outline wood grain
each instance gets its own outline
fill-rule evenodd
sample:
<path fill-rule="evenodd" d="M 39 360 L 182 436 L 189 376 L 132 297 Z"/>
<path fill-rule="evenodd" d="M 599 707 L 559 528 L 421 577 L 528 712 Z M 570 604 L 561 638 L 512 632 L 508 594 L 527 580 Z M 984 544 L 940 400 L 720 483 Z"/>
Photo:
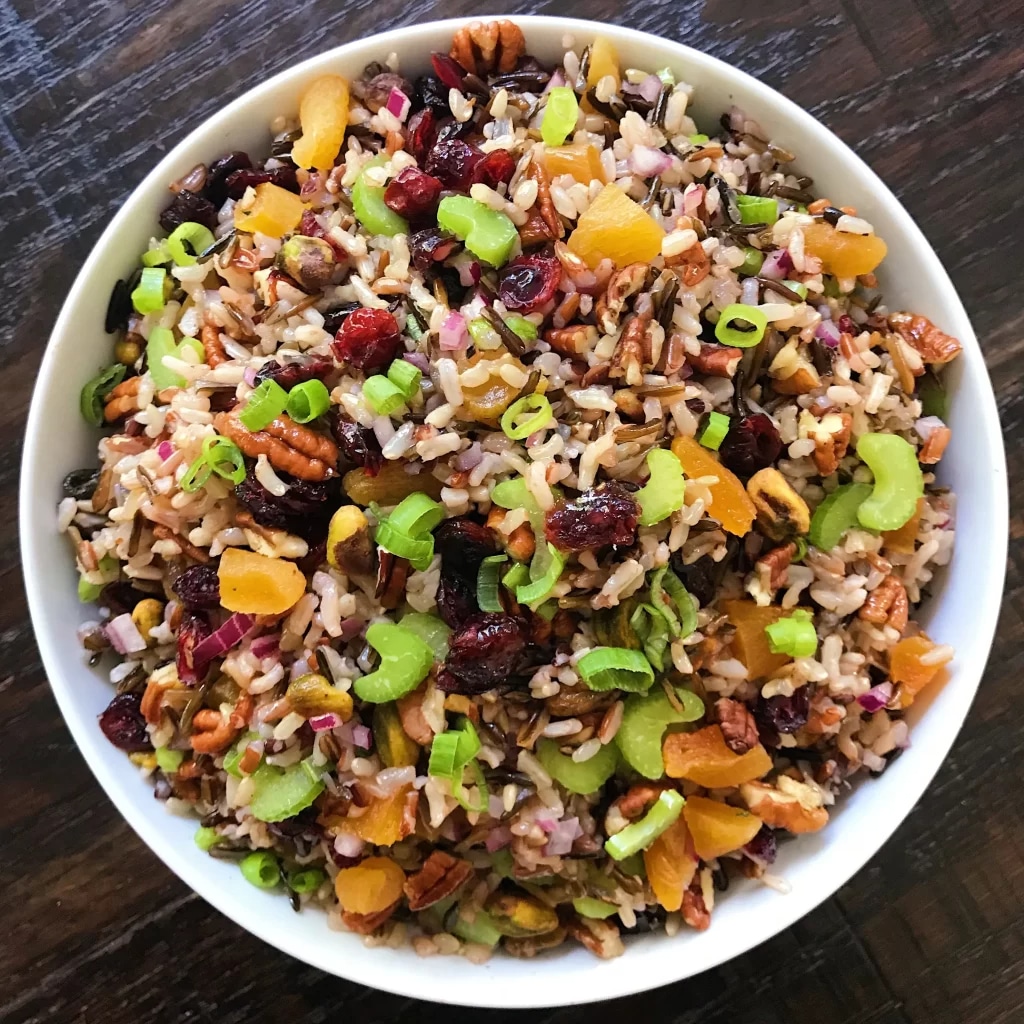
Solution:
<path fill-rule="evenodd" d="M 7 310 L 0 336 L 0 589 L 0 712 L 7 727 L 0 748 L 0 1024 L 284 1021 L 304 1024 L 336 1019 L 464 1024 L 479 1015 L 390 996 L 335 979 L 282 956 L 227 921 L 194 896 L 145 849 L 100 792 L 67 734 L 44 679 L 25 610 L 16 542 L 16 502 L 21 433 L 31 382 L 62 296 L 104 224 L 157 158 L 210 112 L 268 75 L 320 50 L 383 28 L 481 11 L 479 3 L 376 2 L 193 0 L 0 0 L 0 287 Z M 989 671 L 958 745 L 921 803 L 882 852 L 834 898 L 776 939 L 713 972 L 629 1000 L 530 1015 L 553 1024 L 612 1024 L 623 1017 L 707 1024 L 1005 1024 L 1024 1020 L 1024 734 L 1017 724 L 1024 677 L 1024 396 L 1016 359 L 1024 359 L 1024 308 L 1020 301 L 1024 198 L 1020 135 L 1024 95 L 1024 5 L 1018 0 L 777 0 L 771 5 L 732 0 L 697 2 L 578 0 L 572 11 L 584 17 L 623 23 L 685 41 L 751 72 L 809 109 L 868 160 L 903 200 L 941 255 L 972 317 L 991 371 L 1007 436 L 1014 509 L 1006 600 Z M 506 3 L 504 11 L 557 13 L 556 3 Z M 525 1017 L 511 1008 L 488 1015 L 495 1024 Z"/>

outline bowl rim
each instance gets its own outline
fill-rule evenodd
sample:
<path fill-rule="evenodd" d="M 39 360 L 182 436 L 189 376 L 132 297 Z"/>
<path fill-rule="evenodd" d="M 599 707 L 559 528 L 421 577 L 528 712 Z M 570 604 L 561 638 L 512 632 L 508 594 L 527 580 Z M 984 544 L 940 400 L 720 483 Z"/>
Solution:
<path fill-rule="evenodd" d="M 351 59 L 372 46 L 378 53 L 390 46 L 466 25 L 472 17 L 457 17 L 400 27 L 345 43 L 290 66 L 244 92 L 196 126 L 165 155 L 128 196 L 90 251 L 65 299 L 47 343 L 29 409 L 19 482 L 19 534 L 28 605 L 44 669 L 66 724 L 90 769 L 121 815 L 159 859 L 200 896 L 234 922 L 285 953 L 339 977 L 399 995 L 466 1006 L 510 1006 L 506 989 L 478 967 L 480 984 L 443 990 L 424 979 L 429 972 L 414 972 L 408 979 L 379 949 L 351 959 L 352 971 L 307 944 L 297 951 L 292 942 L 261 930 L 259 912 L 218 889 L 214 880 L 188 862 L 182 851 L 140 813 L 121 791 L 123 780 L 106 766 L 96 752 L 96 728 L 73 708 L 68 682 L 63 676 L 46 606 L 46 581 L 30 569 L 39 563 L 43 547 L 57 539 L 44 510 L 27 485 L 35 463 L 46 455 L 41 446 L 44 412 L 39 398 L 59 371 L 59 349 L 66 344 L 76 309 L 86 292 L 90 267 L 110 248 L 133 215 L 138 197 L 158 181 L 163 187 L 174 176 L 184 152 L 233 121 L 246 105 L 272 96 L 289 83 Z M 948 290 L 964 351 L 962 358 L 974 374 L 982 373 L 981 404 L 971 412 L 983 420 L 982 430 L 993 447 L 989 555 L 1002 569 L 996 585 L 985 593 L 982 604 L 979 649 L 987 656 L 991 648 L 1003 586 L 1007 548 L 1008 499 L 1005 456 L 995 398 L 979 346 L 962 303 L 931 244 L 889 188 L 842 139 L 789 98 L 745 72 L 709 54 L 670 39 L 623 26 L 561 16 L 494 14 L 489 19 L 508 17 L 530 33 L 566 33 L 585 37 L 601 34 L 618 43 L 651 43 L 674 49 L 680 62 L 704 68 L 726 83 L 746 86 L 787 115 L 809 139 L 827 139 L 877 196 L 879 202 L 909 238 L 922 273 Z M 700 964 L 700 971 L 716 967 L 779 934 L 830 897 L 872 858 L 905 819 L 946 759 L 976 695 L 985 659 L 957 668 L 968 677 L 963 702 L 942 739 L 940 755 L 915 776 L 892 823 L 839 865 L 833 883 L 796 901 L 792 895 L 768 924 L 752 924 L 731 949 Z M 606 969 L 590 972 L 584 991 L 555 996 L 549 987 L 534 996 L 528 988 L 516 989 L 514 1005 L 520 1008 L 578 1004 L 637 993 L 698 974 L 687 967 L 687 956 L 677 957 L 676 966 L 650 982 L 626 960 L 598 962 Z"/>

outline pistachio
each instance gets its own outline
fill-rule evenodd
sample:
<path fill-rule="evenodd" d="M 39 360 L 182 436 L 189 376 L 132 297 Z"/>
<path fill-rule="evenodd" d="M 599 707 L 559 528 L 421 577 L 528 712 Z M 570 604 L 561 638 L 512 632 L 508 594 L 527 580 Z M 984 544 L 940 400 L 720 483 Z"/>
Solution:
<path fill-rule="evenodd" d="M 383 703 L 375 706 L 372 721 L 373 736 L 380 758 L 386 767 L 415 766 L 419 758 L 420 748 L 403 729 L 397 707 L 394 703 Z"/>
<path fill-rule="evenodd" d="M 132 620 L 139 632 L 147 643 L 151 642 L 151 630 L 157 627 L 163 620 L 164 606 L 159 600 L 152 598 L 146 598 L 136 604 L 131 614 Z"/>
<path fill-rule="evenodd" d="M 565 927 L 561 926 L 544 935 L 527 938 L 517 939 L 508 938 L 502 945 L 506 953 L 517 958 L 531 958 L 541 952 L 561 945 L 565 940 L 567 932 Z"/>
<path fill-rule="evenodd" d="M 810 527 L 810 511 L 805 501 L 792 487 L 777 469 L 769 467 L 758 471 L 747 483 L 747 491 L 756 508 L 758 522 L 766 534 L 777 541 L 786 541 L 797 535 L 805 535 Z"/>
<path fill-rule="evenodd" d="M 368 521 L 361 509 L 354 505 L 345 505 L 336 511 L 330 520 L 327 542 L 327 560 L 331 566 L 350 575 L 374 575 L 374 545 L 371 538 Z"/>
<path fill-rule="evenodd" d="M 308 291 L 318 291 L 328 284 L 334 272 L 336 260 L 332 247 L 323 239 L 302 235 L 294 235 L 283 244 L 277 253 L 276 266 L 294 280 L 299 286 Z"/>
<path fill-rule="evenodd" d="M 135 337 L 130 336 L 121 339 L 115 344 L 114 353 L 116 361 L 127 366 L 132 366 L 138 361 L 142 353 L 142 348 L 138 341 Z"/>
<path fill-rule="evenodd" d="M 306 718 L 332 713 L 337 715 L 345 722 L 352 716 L 353 702 L 349 693 L 336 689 L 322 675 L 310 673 L 293 680 L 287 688 L 286 695 L 292 710 Z"/>
<path fill-rule="evenodd" d="M 240 698 L 240 690 L 236 682 L 226 675 L 221 675 L 207 688 L 204 698 L 204 705 L 209 708 L 217 709 L 224 704 L 235 705 Z"/>
<path fill-rule="evenodd" d="M 639 603 L 637 599 L 630 599 L 620 603 L 613 608 L 600 610 L 593 616 L 593 626 L 595 635 L 601 644 L 606 646 L 627 648 L 640 650 L 642 644 L 630 621 L 632 615 Z"/>
<path fill-rule="evenodd" d="M 558 916 L 553 909 L 526 895 L 498 890 L 488 899 L 484 908 L 492 918 L 497 929 L 505 936 L 512 938 L 527 938 L 547 934 L 559 928 Z"/>

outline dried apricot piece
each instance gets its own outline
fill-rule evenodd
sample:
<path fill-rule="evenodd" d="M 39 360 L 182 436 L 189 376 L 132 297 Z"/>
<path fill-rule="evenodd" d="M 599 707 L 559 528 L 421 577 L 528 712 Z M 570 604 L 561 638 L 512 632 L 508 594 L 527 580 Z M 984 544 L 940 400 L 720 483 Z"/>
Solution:
<path fill-rule="evenodd" d="M 406 812 L 406 799 L 411 787 L 406 786 L 396 790 L 393 794 L 373 801 L 358 817 L 348 816 L 333 822 L 339 831 L 357 836 L 366 842 L 379 846 L 391 846 L 409 833 L 409 819 Z"/>
<path fill-rule="evenodd" d="M 343 911 L 350 914 L 366 915 L 379 913 L 390 907 L 401 898 L 406 876 L 401 867 L 392 860 L 384 857 L 370 857 L 351 867 L 341 869 L 335 879 L 335 891 Z"/>
<path fill-rule="evenodd" d="M 543 155 L 543 165 L 550 179 L 560 175 L 569 174 L 578 182 L 588 186 L 593 179 L 605 182 L 605 175 L 599 152 L 594 146 L 586 143 L 575 143 L 546 149 Z"/>
<path fill-rule="evenodd" d="M 280 238 L 298 227 L 305 209 L 305 205 L 299 196 L 270 182 L 255 186 L 255 199 L 251 206 L 245 209 L 236 208 L 234 216 L 235 227 L 240 231 L 251 233 L 258 232 L 272 238 Z"/>
<path fill-rule="evenodd" d="M 711 503 L 708 509 L 709 515 L 721 522 L 723 529 L 736 536 L 744 536 L 749 533 L 756 517 L 756 509 L 744 485 L 736 475 L 722 464 L 693 438 L 680 435 L 673 440 L 671 449 L 682 465 L 686 477 L 691 479 L 714 476 L 718 478 L 717 483 L 710 485 Z"/>
<path fill-rule="evenodd" d="M 324 75 L 314 80 L 302 96 L 299 113 L 302 136 L 293 146 L 292 159 L 301 168 L 322 170 L 331 169 L 342 144 L 347 124 L 349 108 L 349 89 L 347 81 L 339 75 Z"/>
<path fill-rule="evenodd" d="M 582 259 L 593 269 L 606 257 L 621 267 L 634 263 L 650 263 L 660 252 L 664 230 L 644 209 L 614 184 L 608 183 L 580 218 L 567 243 L 569 250 Z"/>
<path fill-rule="evenodd" d="M 221 606 L 230 611 L 259 615 L 274 615 L 286 612 L 303 596 L 306 584 L 305 576 L 294 563 L 238 548 L 227 548 L 220 559 L 218 572 Z"/>
<path fill-rule="evenodd" d="M 783 653 L 772 653 L 765 627 L 791 614 L 792 610 L 774 606 L 759 606 L 751 599 L 736 599 L 721 602 L 721 608 L 736 629 L 732 647 L 737 658 L 746 668 L 750 679 L 757 679 L 771 675 L 792 661 L 791 656 Z"/>
<path fill-rule="evenodd" d="M 922 496 L 918 501 L 916 511 L 906 523 L 896 530 L 886 531 L 882 534 L 885 549 L 894 553 L 907 554 L 913 554 L 916 546 L 916 541 L 925 504 L 925 500 Z"/>
<path fill-rule="evenodd" d="M 668 911 L 680 910 L 684 893 L 692 881 L 698 865 L 698 857 L 684 817 L 680 817 L 644 851 L 643 858 L 648 879 L 660 905 Z"/>
<path fill-rule="evenodd" d="M 610 40 L 602 36 L 597 36 L 590 47 L 590 57 L 587 76 L 587 82 L 588 88 L 594 88 L 603 77 L 610 75 L 615 79 L 617 89 L 621 80 L 619 59 L 616 50 Z"/>
<path fill-rule="evenodd" d="M 760 778 L 771 770 L 772 760 L 760 743 L 742 755 L 737 755 L 727 746 L 720 726 L 715 724 L 690 733 L 676 733 L 668 735 L 663 744 L 663 755 L 667 776 L 674 778 L 684 778 L 710 789 L 737 786 Z"/>
<path fill-rule="evenodd" d="M 751 841 L 762 827 L 761 819 L 749 812 L 706 797 L 694 796 L 688 799 L 683 811 L 683 817 L 689 829 L 697 855 L 706 862 L 741 848 Z"/>
<path fill-rule="evenodd" d="M 839 277 L 852 277 L 873 272 L 887 254 L 887 245 L 880 237 L 873 235 L 860 235 L 839 231 L 824 221 L 817 221 L 803 228 L 806 252 L 821 259 L 824 272 Z"/>
<path fill-rule="evenodd" d="M 891 681 L 899 686 L 899 699 L 901 708 L 909 707 L 920 691 L 933 682 L 944 668 L 945 661 L 922 664 L 922 659 L 936 649 L 936 645 L 924 634 L 901 639 L 891 650 L 889 672 Z"/>

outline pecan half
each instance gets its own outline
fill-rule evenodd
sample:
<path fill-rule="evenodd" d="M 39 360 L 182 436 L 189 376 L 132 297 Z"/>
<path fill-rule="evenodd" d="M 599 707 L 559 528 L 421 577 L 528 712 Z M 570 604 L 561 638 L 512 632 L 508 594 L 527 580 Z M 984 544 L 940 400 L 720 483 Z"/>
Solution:
<path fill-rule="evenodd" d="M 517 561 L 530 561 L 535 551 L 535 534 L 527 521 L 523 523 L 506 536 L 498 529 L 508 513 L 495 505 L 488 515 L 486 525 L 495 531 L 506 551 Z"/>
<path fill-rule="evenodd" d="M 229 360 L 225 348 L 220 336 L 219 326 L 207 321 L 203 326 L 200 333 L 200 340 L 204 350 L 204 360 L 209 367 L 214 368 Z"/>
<path fill-rule="evenodd" d="M 525 249 L 529 247 L 550 241 L 552 237 L 547 223 L 538 208 L 534 205 L 529 212 L 527 220 L 518 230 L 522 247 Z"/>
<path fill-rule="evenodd" d="M 788 569 L 796 552 L 796 545 L 794 541 L 774 548 L 759 558 L 755 564 L 755 568 L 766 582 L 767 588 L 774 590 L 788 583 Z"/>
<path fill-rule="evenodd" d="M 538 191 L 535 207 L 543 220 L 547 230 L 547 237 L 553 240 L 561 239 L 563 232 L 563 224 L 551 198 L 550 189 L 550 181 L 547 173 L 541 162 L 535 159 L 530 164 L 529 175 L 537 183 Z"/>
<path fill-rule="evenodd" d="M 715 702 L 715 709 L 726 745 L 735 753 L 739 755 L 745 754 L 760 742 L 756 723 L 752 715 L 745 705 L 738 701 L 728 698 L 721 698 Z"/>
<path fill-rule="evenodd" d="M 604 332 L 610 334 L 614 332 L 619 323 L 620 317 L 627 300 L 643 288 L 648 273 L 648 264 L 638 262 L 630 264 L 613 274 L 604 293 L 599 297 L 595 306 L 598 323 Z"/>
<path fill-rule="evenodd" d="M 705 903 L 700 875 L 697 875 L 683 894 L 681 913 L 685 922 L 696 930 L 702 931 L 707 929 L 711 922 L 711 915 Z"/>
<path fill-rule="evenodd" d="M 644 354 L 647 347 L 647 330 L 649 318 L 638 313 L 632 315 L 624 326 L 612 356 L 609 374 L 610 378 L 624 378 L 627 385 L 637 386 L 643 383 Z"/>
<path fill-rule="evenodd" d="M 734 347 L 700 342 L 700 353 L 695 355 L 691 354 L 686 354 L 686 360 L 696 371 L 706 375 L 724 378 L 732 378 L 743 356 L 742 350 Z"/>
<path fill-rule="evenodd" d="M 907 626 L 909 615 L 909 602 L 905 587 L 901 580 L 894 575 L 889 575 L 870 593 L 858 612 L 859 618 L 877 624 L 887 624 L 902 633 Z"/>
<path fill-rule="evenodd" d="M 262 430 L 251 432 L 241 423 L 237 412 L 221 412 L 215 417 L 214 424 L 218 432 L 232 440 L 245 454 L 254 459 L 263 453 L 275 468 L 304 480 L 319 481 L 331 478 L 337 474 L 338 449 L 333 441 L 294 421 L 283 413 Z"/>
<path fill-rule="evenodd" d="M 195 753 L 219 754 L 237 737 L 239 729 L 233 726 L 230 718 L 224 718 L 219 710 L 201 709 L 193 716 L 190 742 Z"/>
<path fill-rule="evenodd" d="M 176 677 L 167 680 L 154 677 L 150 678 L 140 704 L 139 709 L 146 722 L 153 725 L 159 724 L 165 695 L 169 690 L 180 689 L 182 685 Z"/>
<path fill-rule="evenodd" d="M 568 934 L 601 959 L 610 959 L 623 954 L 625 950 L 618 928 L 607 921 L 588 918 L 583 920 L 575 919 L 566 924 Z"/>
<path fill-rule="evenodd" d="M 494 72 L 507 73 L 514 71 L 520 58 L 526 51 L 525 39 L 520 28 L 509 19 L 486 22 L 476 21 L 456 31 L 449 55 L 470 73 L 483 77 Z"/>
<path fill-rule="evenodd" d="M 824 827 L 828 820 L 828 812 L 821 804 L 820 796 L 806 784 L 786 778 L 785 784 L 779 781 L 790 792 L 784 792 L 764 782 L 751 782 L 740 785 L 740 792 L 750 811 L 771 828 L 783 828 L 797 834 L 817 831 Z"/>
<path fill-rule="evenodd" d="M 435 850 L 430 854 L 420 871 L 408 877 L 403 887 L 411 911 L 419 911 L 431 906 L 453 894 L 466 883 L 473 874 L 473 868 L 467 861 L 456 858 L 441 850 Z"/>
<path fill-rule="evenodd" d="M 400 901 L 396 900 L 393 904 L 381 911 L 371 914 L 357 914 L 349 912 L 343 912 L 341 916 L 343 924 L 350 931 L 362 935 L 370 935 L 377 931 L 391 918 L 398 906 Z"/>
<path fill-rule="evenodd" d="M 675 270 L 679 275 L 684 286 L 693 287 L 705 279 L 710 272 L 710 261 L 699 241 L 683 252 L 665 259 L 666 266 Z"/>
<path fill-rule="evenodd" d="M 578 324 L 561 328 L 552 328 L 544 333 L 544 339 L 550 344 L 553 349 L 562 355 L 572 358 L 577 358 L 585 354 L 598 341 L 598 332 L 595 326 L 583 324 Z"/>
<path fill-rule="evenodd" d="M 422 711 L 422 706 L 427 686 L 423 685 L 410 693 L 398 699 L 396 703 L 401 724 L 404 731 L 414 742 L 424 747 L 430 746 L 434 737 L 434 732 Z"/>
<path fill-rule="evenodd" d="M 108 424 L 140 410 L 137 397 L 141 382 L 141 377 L 133 377 L 120 383 L 109 392 L 104 409 L 104 419 Z"/>
<path fill-rule="evenodd" d="M 943 332 L 933 323 L 927 317 L 905 313 L 894 313 L 889 318 L 889 323 L 921 356 L 926 363 L 935 364 L 946 364 L 962 352 L 962 345 L 957 339 Z"/>
<path fill-rule="evenodd" d="M 926 465 L 934 465 L 940 461 L 951 438 L 951 429 L 945 426 L 934 428 L 919 453 L 919 463 Z"/>
<path fill-rule="evenodd" d="M 838 423 L 832 423 L 837 417 L 833 414 L 823 418 L 822 425 L 834 426 L 835 430 L 815 432 L 814 438 L 816 447 L 812 454 L 812 458 L 819 473 L 825 477 L 837 471 L 840 462 L 847 452 L 852 430 L 852 416 L 846 412 L 838 415 Z"/>

